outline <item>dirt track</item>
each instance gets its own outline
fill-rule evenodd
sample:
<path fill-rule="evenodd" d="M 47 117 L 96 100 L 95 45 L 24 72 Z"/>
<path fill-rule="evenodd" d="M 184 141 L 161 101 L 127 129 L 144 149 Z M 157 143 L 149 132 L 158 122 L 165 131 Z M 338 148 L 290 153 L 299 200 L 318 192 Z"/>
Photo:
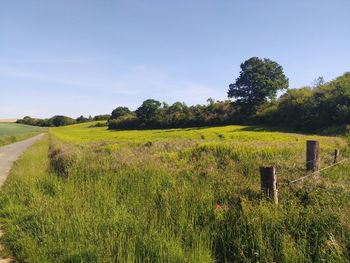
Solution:
<path fill-rule="evenodd" d="M 39 140 L 43 137 L 44 134 L 40 134 L 38 135 L 25 140 L 8 145 L 1 147 L 0 148 L 0 187 L 1 187 L 6 179 L 11 168 L 13 162 L 17 160 L 25 150 L 29 148 L 33 143 Z"/>

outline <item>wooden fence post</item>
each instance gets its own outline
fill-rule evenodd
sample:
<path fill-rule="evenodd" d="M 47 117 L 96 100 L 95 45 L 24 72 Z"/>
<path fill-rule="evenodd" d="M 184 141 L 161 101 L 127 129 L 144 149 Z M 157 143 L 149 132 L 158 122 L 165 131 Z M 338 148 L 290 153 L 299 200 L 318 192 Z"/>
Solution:
<path fill-rule="evenodd" d="M 307 158 L 306 159 L 306 167 L 308 172 L 314 172 L 319 170 L 320 169 L 320 165 L 319 146 L 319 141 L 314 141 L 308 140 L 306 143 L 307 147 L 306 154 Z"/>
<path fill-rule="evenodd" d="M 334 154 L 334 164 L 338 162 L 339 161 L 340 151 L 339 149 L 335 149 Z"/>
<path fill-rule="evenodd" d="M 277 181 L 277 177 L 276 170 L 274 166 L 268 166 L 266 167 L 260 167 L 260 172 L 261 188 L 266 197 L 273 199 L 274 203 L 278 206 L 278 196 Z"/>

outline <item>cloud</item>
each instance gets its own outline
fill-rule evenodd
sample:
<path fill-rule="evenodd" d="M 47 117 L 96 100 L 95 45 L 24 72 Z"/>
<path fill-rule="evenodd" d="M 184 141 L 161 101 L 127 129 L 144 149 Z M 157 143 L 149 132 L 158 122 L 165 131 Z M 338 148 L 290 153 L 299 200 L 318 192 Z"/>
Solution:
<path fill-rule="evenodd" d="M 112 86 L 116 92 L 122 90 L 131 95 L 137 95 L 146 98 L 150 97 L 168 101 L 170 102 L 180 100 L 189 103 L 199 103 L 200 101 L 204 102 L 207 98 L 216 96 L 216 90 L 210 86 L 192 81 L 176 77 L 164 71 L 157 69 L 141 65 L 139 65 L 130 69 L 123 75 L 119 76 L 117 80 Z"/>
<path fill-rule="evenodd" d="M 0 75 L 16 78 L 31 80 L 42 82 L 46 82 L 59 84 L 66 85 L 71 87 L 75 87 L 81 89 L 85 89 L 91 91 L 100 91 L 107 90 L 107 88 L 101 86 L 97 83 L 87 82 L 71 79 L 66 79 L 53 76 L 48 76 L 43 74 L 33 73 L 29 73 L 24 71 L 8 68 L 0 68 Z"/>
<path fill-rule="evenodd" d="M 20 70 L 18 68 L 0 67 L 0 75 L 16 78 L 64 85 L 84 91 L 89 91 L 93 93 L 97 92 L 99 96 L 119 96 L 119 99 L 125 100 L 125 105 L 134 105 L 141 102 L 145 99 L 152 98 L 171 103 L 175 101 L 183 101 L 190 104 L 204 103 L 208 97 L 212 97 L 217 98 L 217 90 L 205 84 L 175 76 L 163 70 L 143 65 L 138 65 L 125 69 L 114 75 L 109 74 L 99 75 L 99 77 L 90 72 L 85 72 L 85 74 L 69 74 L 75 77 L 63 77 L 54 72 L 44 74 L 35 72 L 28 69 Z M 87 96 L 91 96 L 94 94 L 85 94 Z"/>

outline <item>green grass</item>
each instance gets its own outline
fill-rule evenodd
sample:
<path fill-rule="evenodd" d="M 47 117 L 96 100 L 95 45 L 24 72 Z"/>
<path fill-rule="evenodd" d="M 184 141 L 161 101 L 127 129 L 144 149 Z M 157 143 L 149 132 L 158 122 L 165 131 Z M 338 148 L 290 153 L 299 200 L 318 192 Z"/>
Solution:
<path fill-rule="evenodd" d="M 104 128 L 89 128 L 89 123 L 50 129 L 51 136 L 35 145 L 17 162 L 0 195 L 0 217 L 5 233 L 2 240 L 9 253 L 13 253 L 18 261 L 33 262 L 348 262 L 350 258 L 350 205 L 349 178 L 350 165 L 346 163 L 327 170 L 318 178 L 313 177 L 291 187 L 284 184 L 289 180 L 305 174 L 305 139 L 320 139 L 322 167 L 332 163 L 333 148 L 340 148 L 344 158 L 348 156 L 347 144 L 344 138 L 313 136 L 259 130 L 248 127 L 232 126 L 196 129 L 157 130 L 145 131 L 109 131 Z M 258 167 L 263 164 L 276 164 L 280 181 L 279 194 L 280 204 L 278 208 L 261 196 Z"/>
<path fill-rule="evenodd" d="M 0 146 L 11 143 L 28 138 L 39 132 L 43 130 L 43 128 L 32 126 L 14 123 L 0 123 Z"/>
<path fill-rule="evenodd" d="M 223 141 L 254 142 L 286 142 L 303 141 L 307 139 L 316 139 L 325 142 L 332 142 L 341 141 L 334 137 L 314 136 L 310 136 L 292 133 L 270 131 L 266 128 L 246 126 L 233 125 L 218 127 L 208 127 L 176 129 L 137 130 L 119 131 L 109 130 L 105 127 L 93 127 L 96 122 L 89 122 L 75 125 L 51 128 L 51 131 L 58 139 L 69 142 L 83 144 L 94 142 L 113 144 L 129 145 L 133 143 L 137 144 L 146 142 L 177 141 L 185 140 L 204 141 Z"/>

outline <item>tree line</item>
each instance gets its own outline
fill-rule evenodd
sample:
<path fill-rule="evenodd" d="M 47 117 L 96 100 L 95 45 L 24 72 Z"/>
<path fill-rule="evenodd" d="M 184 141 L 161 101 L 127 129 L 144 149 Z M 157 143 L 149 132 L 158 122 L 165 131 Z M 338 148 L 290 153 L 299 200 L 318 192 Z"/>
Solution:
<path fill-rule="evenodd" d="M 74 119 L 64 116 L 56 116 L 45 120 L 26 117 L 17 122 L 33 125 L 46 126 L 60 126 L 94 120 L 107 120 L 109 129 L 138 129 L 175 128 L 235 124 L 264 124 L 283 127 L 303 131 L 313 131 L 343 129 L 350 121 L 350 73 L 346 73 L 333 81 L 327 82 L 321 77 L 316 80 L 313 85 L 296 89 L 288 89 L 289 81 L 285 75 L 282 66 L 276 62 L 265 58 L 252 57 L 240 65 L 241 70 L 237 79 L 229 85 L 227 95 L 230 100 L 218 101 L 208 99 L 207 104 L 188 106 L 182 102 L 176 102 L 171 105 L 152 99 L 147 99 L 135 111 L 123 106 L 116 107 L 110 115 L 99 115 L 92 118 L 81 117 Z M 278 98 L 278 92 L 285 92 Z"/>
<path fill-rule="evenodd" d="M 33 118 L 29 116 L 26 116 L 22 119 L 18 119 L 17 122 L 18 123 L 29 125 L 45 127 L 56 127 L 63 126 L 80 123 L 91 121 L 108 120 L 110 117 L 109 113 L 104 115 L 97 115 L 93 117 L 90 116 L 88 117 L 81 116 L 75 119 L 73 118 L 61 115 L 56 115 L 50 118 L 43 119 L 37 118 Z"/>

